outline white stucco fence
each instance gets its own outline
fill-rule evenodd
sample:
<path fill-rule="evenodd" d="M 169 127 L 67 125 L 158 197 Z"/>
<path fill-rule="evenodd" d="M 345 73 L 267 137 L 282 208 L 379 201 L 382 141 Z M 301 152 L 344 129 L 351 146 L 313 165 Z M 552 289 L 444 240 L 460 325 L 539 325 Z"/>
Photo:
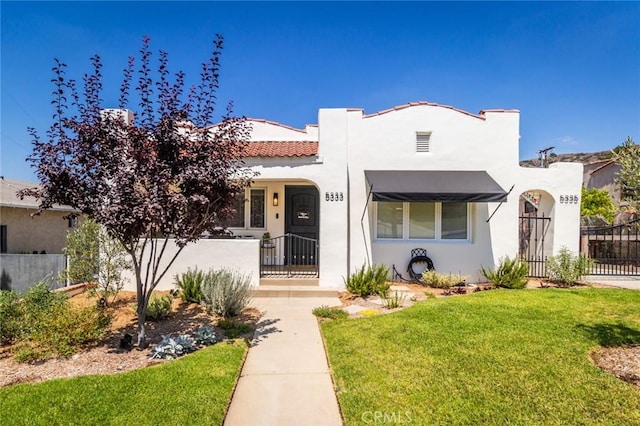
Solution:
<path fill-rule="evenodd" d="M 155 290 L 169 290 L 175 288 L 174 277 L 179 274 L 195 268 L 206 271 L 210 269 L 229 269 L 251 277 L 251 285 L 256 288 L 259 284 L 260 274 L 259 256 L 260 252 L 260 239 L 203 239 L 187 245 L 178 256 L 158 285 Z M 165 267 L 178 249 L 174 240 L 170 240 L 163 256 L 161 266 Z M 135 277 L 133 271 L 123 273 L 125 280 L 125 290 L 136 291 Z"/>

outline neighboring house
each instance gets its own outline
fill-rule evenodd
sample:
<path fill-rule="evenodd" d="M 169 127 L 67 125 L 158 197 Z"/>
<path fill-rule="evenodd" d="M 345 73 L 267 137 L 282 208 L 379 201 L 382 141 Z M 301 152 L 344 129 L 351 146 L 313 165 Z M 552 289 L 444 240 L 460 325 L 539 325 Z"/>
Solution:
<path fill-rule="evenodd" d="M 64 217 L 74 211 L 68 207 L 55 205 L 52 209 L 38 213 L 38 203 L 33 197 L 21 199 L 17 196 L 17 192 L 22 189 L 34 187 L 38 184 L 8 179 L 0 176 L 0 289 L 24 291 L 33 284 L 46 278 L 56 279 L 65 268 L 66 262 L 62 250 L 66 243 L 67 232 L 76 221 Z M 52 286 L 60 286 L 65 283 L 55 282 Z"/>
<path fill-rule="evenodd" d="M 55 206 L 51 209 L 38 213 L 38 203 L 33 197 L 26 197 L 22 200 L 17 196 L 17 192 L 22 189 L 34 187 L 38 184 L 2 178 L 0 180 L 0 248 L 2 253 L 43 253 L 56 254 L 61 254 L 66 242 L 67 231 L 72 227 L 74 221 L 64 218 L 74 210 L 65 206 Z"/>
<path fill-rule="evenodd" d="M 424 248 L 439 272 L 465 273 L 473 283 L 484 280 L 479 272 L 481 266 L 494 267 L 502 256 L 514 256 L 522 251 L 522 230 L 519 221 L 520 198 L 530 197 L 535 215 L 545 216 L 543 244 L 532 236 L 530 245 L 540 257 L 555 254 L 563 246 L 578 252 L 582 163 L 554 163 L 548 168 L 524 168 L 519 165 L 519 112 L 515 110 L 485 110 L 475 115 L 452 107 L 425 102 L 415 102 L 372 114 L 366 114 L 360 109 L 319 109 L 318 124 L 298 129 L 267 120 L 249 119 L 253 129 L 245 163 L 259 175 L 236 203 L 237 217 L 226 225 L 239 240 L 204 240 L 187 247 L 167 276 L 198 264 L 202 268 L 231 265 L 253 273 L 255 286 L 261 277 L 283 273 L 294 275 L 318 268 L 319 286 L 344 287 L 344 277 L 366 264 L 384 264 L 405 274 L 414 248 Z M 301 236 L 293 240 L 279 237 L 287 233 Z M 170 288 L 172 279 L 168 278 L 159 288 Z"/>
<path fill-rule="evenodd" d="M 583 186 L 588 189 L 594 188 L 607 190 L 611 196 L 614 203 L 617 207 L 624 205 L 624 201 L 622 201 L 622 190 L 620 186 L 616 181 L 617 174 L 621 171 L 621 167 L 614 159 L 607 159 L 585 164 L 583 178 Z"/>

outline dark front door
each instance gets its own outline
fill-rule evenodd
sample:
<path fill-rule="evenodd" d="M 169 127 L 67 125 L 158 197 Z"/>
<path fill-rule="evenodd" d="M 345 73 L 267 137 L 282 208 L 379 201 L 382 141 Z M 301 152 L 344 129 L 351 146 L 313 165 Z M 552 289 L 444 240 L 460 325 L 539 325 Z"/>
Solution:
<path fill-rule="evenodd" d="M 319 232 L 319 194 L 317 189 L 313 186 L 285 186 L 285 233 L 298 236 L 303 238 L 291 239 L 289 245 L 285 252 L 287 255 L 286 263 L 297 265 L 317 265 L 317 243 Z"/>

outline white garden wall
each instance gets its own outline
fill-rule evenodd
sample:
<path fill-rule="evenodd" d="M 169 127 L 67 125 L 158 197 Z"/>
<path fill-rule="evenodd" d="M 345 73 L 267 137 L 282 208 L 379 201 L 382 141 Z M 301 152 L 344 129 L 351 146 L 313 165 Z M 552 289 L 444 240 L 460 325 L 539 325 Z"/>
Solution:
<path fill-rule="evenodd" d="M 212 268 L 216 270 L 224 268 L 237 271 L 243 274 L 251 276 L 251 285 L 256 288 L 259 284 L 260 271 L 259 270 L 260 240 L 256 239 L 202 239 L 196 242 L 189 244 L 184 248 L 156 288 L 158 290 L 169 290 L 175 288 L 174 275 L 196 268 L 206 271 Z M 179 249 L 171 239 L 163 257 L 162 266 L 166 266 L 173 255 Z M 126 283 L 125 290 L 136 291 L 135 277 L 132 271 L 128 271 L 123 274 Z"/>

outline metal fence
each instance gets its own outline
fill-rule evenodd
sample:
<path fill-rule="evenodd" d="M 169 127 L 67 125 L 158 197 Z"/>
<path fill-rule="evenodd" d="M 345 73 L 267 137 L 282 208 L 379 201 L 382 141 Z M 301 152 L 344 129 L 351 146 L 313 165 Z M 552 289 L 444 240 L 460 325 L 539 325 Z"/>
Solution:
<path fill-rule="evenodd" d="M 318 240 L 289 233 L 282 236 L 263 240 L 261 244 L 261 256 L 260 273 L 261 277 L 267 277 L 271 276 L 278 277 L 318 277 L 319 273 L 318 252 Z"/>
<path fill-rule="evenodd" d="M 529 276 L 543 278 L 547 276 L 546 269 L 546 262 L 547 258 L 545 250 L 545 240 L 552 218 L 543 216 L 521 216 L 519 224 L 519 252 L 520 258 L 526 260 L 530 268 Z"/>
<path fill-rule="evenodd" d="M 591 273 L 592 275 L 614 275 L 621 276 L 640 275 L 640 218 L 625 224 L 603 227 L 581 227 L 581 244 L 582 252 L 595 261 Z"/>

